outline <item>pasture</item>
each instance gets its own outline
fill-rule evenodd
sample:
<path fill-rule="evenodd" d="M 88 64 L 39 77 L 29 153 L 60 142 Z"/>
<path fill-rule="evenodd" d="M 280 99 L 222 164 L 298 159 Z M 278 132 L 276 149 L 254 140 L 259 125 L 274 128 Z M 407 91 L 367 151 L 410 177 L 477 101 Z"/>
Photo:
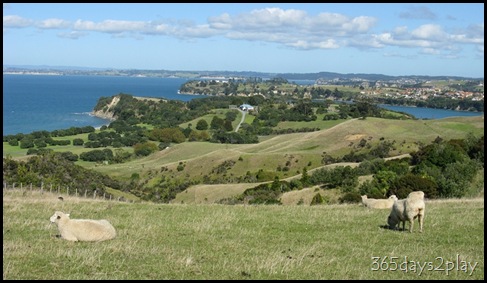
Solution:
<path fill-rule="evenodd" d="M 56 279 L 222 279 L 411 279 L 484 279 L 484 198 L 427 201 L 424 233 L 388 230 L 384 228 L 389 211 L 367 209 L 359 205 L 332 205 L 252 206 L 246 205 L 130 203 L 64 196 L 64 201 L 58 200 L 58 196 L 47 192 L 3 189 L 3 279 L 51 280 Z M 55 225 L 49 225 L 49 218 L 56 209 L 70 213 L 72 218 L 108 219 L 117 230 L 118 236 L 113 240 L 98 243 L 86 242 L 70 242 L 57 238 L 58 231 Z"/>

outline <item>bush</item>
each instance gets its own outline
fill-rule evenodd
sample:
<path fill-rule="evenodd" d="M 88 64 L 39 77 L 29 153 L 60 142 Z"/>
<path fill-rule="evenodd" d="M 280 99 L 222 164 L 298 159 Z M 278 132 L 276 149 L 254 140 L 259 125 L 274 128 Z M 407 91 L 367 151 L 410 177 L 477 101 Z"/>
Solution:
<path fill-rule="evenodd" d="M 17 146 L 19 145 L 19 141 L 16 139 L 12 139 L 8 141 L 8 144 L 11 146 Z"/>
<path fill-rule="evenodd" d="M 83 146 L 84 142 L 83 139 L 79 138 L 75 138 L 74 140 L 73 138 L 73 145 L 78 146 Z"/>
<path fill-rule="evenodd" d="M 144 143 L 139 143 L 135 145 L 134 146 L 134 153 L 138 156 L 147 156 L 156 151 L 159 149 L 158 146 L 151 142 L 146 142 Z"/>
<path fill-rule="evenodd" d="M 319 192 L 318 194 L 317 192 L 313 198 L 310 204 L 311 205 L 317 205 L 322 204 L 324 203 L 324 199 Z"/>
<path fill-rule="evenodd" d="M 388 196 L 392 195 L 396 195 L 399 199 L 406 198 L 410 192 L 415 191 L 422 191 L 425 193 L 425 197 L 433 199 L 438 197 L 438 188 L 437 184 L 433 181 L 429 179 L 413 174 L 407 174 L 392 182 L 390 187 L 386 194 Z"/>
<path fill-rule="evenodd" d="M 208 124 L 206 120 L 202 119 L 201 119 L 199 120 L 198 121 L 196 127 L 197 130 L 207 130 L 208 128 Z"/>
<path fill-rule="evenodd" d="M 70 161 L 78 161 L 79 156 L 78 155 L 73 153 L 69 151 L 65 152 L 62 152 L 60 153 L 62 157 Z"/>
<path fill-rule="evenodd" d="M 342 203 L 360 203 L 362 200 L 360 194 L 356 192 L 349 192 L 339 198 L 339 202 Z"/>
<path fill-rule="evenodd" d="M 28 152 L 25 154 L 30 155 L 38 154 L 38 152 L 39 150 L 34 148 L 30 148 L 26 151 Z"/>

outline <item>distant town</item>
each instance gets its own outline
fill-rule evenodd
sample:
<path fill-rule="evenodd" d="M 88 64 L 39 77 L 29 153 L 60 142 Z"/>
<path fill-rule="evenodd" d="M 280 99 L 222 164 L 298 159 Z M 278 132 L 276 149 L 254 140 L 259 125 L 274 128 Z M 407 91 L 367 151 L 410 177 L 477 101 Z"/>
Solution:
<path fill-rule="evenodd" d="M 225 71 L 189 71 L 118 69 L 110 69 L 71 67 L 34 66 L 3 66 L 3 74 L 34 75 L 68 75 L 101 76 L 151 77 L 168 78 L 184 78 L 194 81 L 210 81 L 225 84 L 232 82 L 244 82 L 258 78 L 265 81 L 277 78 L 283 79 L 290 83 L 298 81 L 308 81 L 309 87 L 331 87 L 335 86 L 346 87 L 368 97 L 375 97 L 406 100 L 425 101 L 435 97 L 482 102 L 484 98 L 484 78 L 469 78 L 454 76 L 422 76 L 418 75 L 402 76 L 391 76 L 379 74 L 344 74 L 328 72 L 310 73 L 268 73 L 244 71 L 239 72 Z M 253 95 L 248 93 L 232 93 L 232 95 Z M 204 94 L 215 95 L 215 93 L 200 93 Z"/>

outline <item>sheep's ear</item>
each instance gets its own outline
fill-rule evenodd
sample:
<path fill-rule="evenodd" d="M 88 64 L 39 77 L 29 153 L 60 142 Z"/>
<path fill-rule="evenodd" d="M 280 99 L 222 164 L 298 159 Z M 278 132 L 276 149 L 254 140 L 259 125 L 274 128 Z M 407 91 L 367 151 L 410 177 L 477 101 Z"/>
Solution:
<path fill-rule="evenodd" d="M 58 219 L 60 219 L 62 217 L 58 215 L 57 218 Z"/>

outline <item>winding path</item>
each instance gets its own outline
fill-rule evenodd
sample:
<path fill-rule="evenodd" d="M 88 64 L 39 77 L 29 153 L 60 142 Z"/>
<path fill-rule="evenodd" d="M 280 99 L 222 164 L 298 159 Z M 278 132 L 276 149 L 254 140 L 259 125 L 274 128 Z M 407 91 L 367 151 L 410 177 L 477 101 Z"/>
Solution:
<path fill-rule="evenodd" d="M 238 132 L 239 129 L 241 124 L 244 122 L 246 114 L 246 111 L 244 111 L 239 108 L 237 109 L 242 113 L 242 117 L 241 120 L 235 129 L 235 132 Z"/>

